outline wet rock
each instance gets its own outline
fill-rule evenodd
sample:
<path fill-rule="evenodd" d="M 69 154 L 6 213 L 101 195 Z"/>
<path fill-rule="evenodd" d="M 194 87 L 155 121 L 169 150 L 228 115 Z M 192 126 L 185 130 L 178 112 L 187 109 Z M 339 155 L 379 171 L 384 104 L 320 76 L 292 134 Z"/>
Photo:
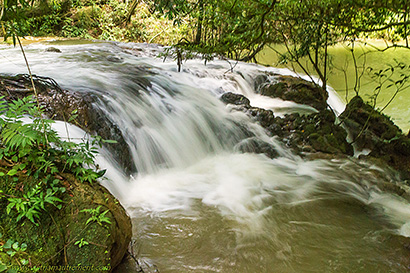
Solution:
<path fill-rule="evenodd" d="M 61 53 L 63 52 L 59 49 L 55 47 L 49 47 L 45 49 L 45 52 L 52 52 L 57 53 Z"/>
<path fill-rule="evenodd" d="M 108 56 L 107 59 L 108 61 L 116 63 L 122 63 L 123 61 L 123 59 L 119 57 L 115 56 Z"/>
<path fill-rule="evenodd" d="M 332 110 L 324 109 L 317 113 L 306 115 L 300 115 L 299 113 L 287 114 L 283 117 L 275 117 L 272 111 L 256 107 L 249 106 L 249 100 L 242 95 L 230 93 L 226 93 L 221 98 L 224 102 L 242 106 L 234 109 L 246 112 L 249 116 L 265 128 L 270 135 L 277 136 L 289 147 L 296 153 L 303 156 L 309 153 L 323 153 L 343 155 L 353 155 L 353 147 L 346 141 L 347 133 L 343 128 L 335 123 L 336 118 Z M 268 147 L 254 141 L 240 147 L 240 151 L 249 152 L 263 153 L 270 157 L 278 156 L 274 152 L 270 151 Z"/>
<path fill-rule="evenodd" d="M 385 140 L 389 141 L 396 137 L 396 136 L 403 135 L 399 127 L 396 126 L 390 119 L 390 118 L 380 113 L 370 105 L 364 102 L 359 96 L 353 98 L 348 104 L 344 112 L 340 115 L 340 119 L 350 128 L 354 138 L 360 146 L 359 148 L 372 148 L 367 145 L 371 144 L 360 137 L 362 137 L 361 132 L 364 131 L 369 135 L 367 140 L 373 137 L 377 140 Z"/>
<path fill-rule="evenodd" d="M 268 81 L 268 75 L 264 74 L 261 74 L 257 75 L 257 76 L 253 78 L 254 86 L 254 90 L 258 90 L 264 83 Z"/>
<path fill-rule="evenodd" d="M 278 76 L 273 83 L 269 82 L 265 83 L 260 86 L 259 91 L 262 95 L 268 96 L 276 98 L 280 98 L 284 100 L 294 101 L 294 102 L 311 106 L 319 111 L 327 108 L 327 103 L 328 93 L 318 86 L 310 82 L 297 77 L 289 76 Z"/>
<path fill-rule="evenodd" d="M 335 119 L 334 114 L 329 110 L 323 110 L 321 112 L 309 115 L 289 114 L 282 118 L 278 117 L 274 118 L 271 124 L 265 128 L 271 132 L 272 135 L 276 135 L 281 138 L 286 145 L 294 150 L 298 154 L 303 155 L 306 153 L 319 152 L 324 153 L 353 155 L 353 148 L 346 140 L 347 134 L 345 130 L 336 124 L 334 123 Z"/>
<path fill-rule="evenodd" d="M 221 98 L 222 101 L 227 104 L 242 105 L 246 107 L 250 107 L 250 103 L 249 99 L 244 96 L 240 94 L 236 94 L 231 92 L 227 92 L 222 95 Z"/>
<path fill-rule="evenodd" d="M 371 153 L 366 157 L 377 159 L 388 165 L 399 171 L 404 179 L 410 178 L 410 139 L 393 123 L 389 117 L 379 112 L 370 105 L 366 103 L 359 97 L 355 97 L 347 104 L 345 111 L 339 116 L 351 134 L 359 150 L 366 149 L 370 149 Z"/>
<path fill-rule="evenodd" d="M 248 112 L 250 115 L 252 117 L 261 124 L 262 127 L 268 127 L 272 124 L 275 119 L 273 112 L 270 110 L 266 110 L 262 108 L 254 107 L 250 107 L 252 108 L 249 108 Z"/>
<path fill-rule="evenodd" d="M 240 143 L 237 147 L 237 148 L 240 152 L 249 153 L 253 153 L 264 154 L 268 157 L 271 158 L 275 158 L 279 156 L 279 155 L 275 148 L 271 145 L 257 138 L 248 138 Z"/>

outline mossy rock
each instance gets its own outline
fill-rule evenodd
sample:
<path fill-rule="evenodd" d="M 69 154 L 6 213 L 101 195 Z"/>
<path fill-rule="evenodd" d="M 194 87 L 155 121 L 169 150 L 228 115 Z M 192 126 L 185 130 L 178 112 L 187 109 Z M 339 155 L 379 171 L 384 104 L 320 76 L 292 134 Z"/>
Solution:
<path fill-rule="evenodd" d="M 410 178 L 410 139 L 402 133 L 401 129 L 393 123 L 389 117 L 381 113 L 370 105 L 364 102 L 362 98 L 356 96 L 348 103 L 345 110 L 340 116 L 341 119 L 352 135 L 359 150 L 364 149 L 372 150 L 367 158 L 374 161 L 383 162 L 379 165 L 388 165 L 398 171 L 404 179 Z"/>
<path fill-rule="evenodd" d="M 268 127 L 274 122 L 275 118 L 273 112 L 270 110 L 266 110 L 262 108 L 255 107 L 251 107 L 247 110 L 251 117 L 252 117 L 260 123 L 262 127 Z"/>
<path fill-rule="evenodd" d="M 367 131 L 372 133 L 377 137 L 383 140 L 390 140 L 397 136 L 402 135 L 402 132 L 400 128 L 394 124 L 392 120 L 387 116 L 381 113 L 375 109 L 369 104 L 364 102 L 360 96 L 356 96 L 348 103 L 344 112 L 340 116 L 341 121 L 348 120 L 355 122 L 360 128 L 351 128 L 353 133 L 355 137 L 361 132 L 363 128 Z"/>
<path fill-rule="evenodd" d="M 250 107 L 250 103 L 249 99 L 244 96 L 240 94 L 236 94 L 231 92 L 227 92 L 222 95 L 221 98 L 222 101 L 227 104 L 242 105 L 246 107 Z"/>
<path fill-rule="evenodd" d="M 311 106 L 319 111 L 327 108 L 327 103 L 328 93 L 320 87 L 311 82 L 305 80 L 297 77 L 289 76 L 278 76 L 275 80 L 277 81 L 273 83 L 268 82 L 261 85 L 259 92 L 263 95 L 278 98 L 285 100 L 294 101 L 294 102 Z"/>
<path fill-rule="evenodd" d="M 17 213 L 13 209 L 9 215 L 6 211 L 7 202 L 6 198 L 0 198 L 0 231 L 3 235 L 2 240 L 11 239 L 20 243 L 26 243 L 28 246 L 26 251 L 20 254 L 23 259 L 30 260 L 32 266 L 86 266 L 105 267 L 105 271 L 109 272 L 120 263 L 126 251 L 132 235 L 131 221 L 124 209 L 114 197 L 103 187 L 98 183 L 82 183 L 78 181 L 70 174 L 62 174 L 60 178 L 67 191 L 59 197 L 63 200 L 63 207 L 59 209 L 50 205 L 45 206 L 46 210 L 40 216 L 36 225 L 26 218 L 16 222 Z M 4 193 L 18 195 L 18 191 L 24 192 L 37 182 L 21 173 L 16 181 L 6 175 L 0 178 L 0 188 Z M 89 220 L 92 215 L 83 209 L 98 209 L 100 213 L 106 212 L 106 221 L 101 222 Z M 11 261 L 6 260 L 3 253 L 0 257 L 2 262 L 6 264 Z M 79 270 L 69 270 L 66 272 L 82 272 Z M 15 259 L 11 259 L 12 264 L 17 265 Z M 79 242 L 85 243 L 80 248 Z M 2 167 L 1 171 L 8 171 Z"/>

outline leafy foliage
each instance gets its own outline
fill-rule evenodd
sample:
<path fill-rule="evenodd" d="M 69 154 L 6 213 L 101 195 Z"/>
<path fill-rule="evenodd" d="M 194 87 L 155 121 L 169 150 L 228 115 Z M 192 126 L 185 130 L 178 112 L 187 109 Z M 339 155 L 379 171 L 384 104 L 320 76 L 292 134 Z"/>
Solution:
<path fill-rule="evenodd" d="M 0 172 L 0 176 L 7 176 L 17 181 L 25 179 L 22 174 L 33 177 L 38 183 L 20 193 L 7 194 L 0 192 L 0 197 L 7 198 L 8 202 L 6 211 L 9 215 L 13 211 L 17 212 L 16 221 L 26 218 L 37 225 L 36 221 L 40 216 L 42 211 L 47 211 L 46 204 L 60 209 L 62 200 L 57 196 L 65 192 L 66 188 L 60 185 L 59 173 L 72 172 L 82 182 L 92 182 L 103 175 L 104 171 L 95 171 L 94 156 L 97 152 L 95 145 L 97 140 L 75 143 L 61 139 L 51 127 L 53 120 L 42 119 L 42 111 L 33 101 L 33 96 L 22 99 L 8 103 L 3 102 L 0 107 L 0 111 L 4 113 L 0 118 L 0 160 L 8 162 L 11 168 L 7 173 Z"/>
<path fill-rule="evenodd" d="M 108 210 L 107 210 L 103 212 L 100 211 L 101 207 L 101 206 L 96 207 L 98 208 L 92 209 L 84 209 L 80 211 L 83 212 L 88 213 L 91 215 L 89 219 L 86 221 L 86 225 L 87 224 L 91 222 L 95 222 L 99 224 L 100 225 L 107 224 L 111 224 L 110 218 L 105 215 L 110 211 Z"/>
<path fill-rule="evenodd" d="M 299 66 L 308 75 L 316 74 L 320 78 L 322 87 L 326 89 L 327 80 L 329 72 L 332 68 L 332 59 L 328 52 L 329 47 L 341 42 L 348 42 L 353 44 L 360 39 L 369 37 L 384 38 L 394 43 L 387 47 L 403 47 L 410 48 L 408 39 L 410 22 L 408 2 L 400 0 L 386 1 L 354 0 L 311 0 L 307 1 L 293 0 L 278 1 L 274 0 L 241 1 L 233 0 L 222 1 L 208 0 L 172 0 L 151 0 L 151 8 L 174 20 L 176 25 L 188 16 L 191 33 L 175 45 L 179 48 L 203 53 L 206 60 L 214 53 L 239 60 L 250 61 L 264 46 L 276 43 L 284 44 L 286 48 L 286 53 L 277 52 L 280 56 L 281 62 Z M 179 60 L 188 54 L 181 54 L 173 58 Z M 399 40 L 405 40 L 405 45 L 395 44 Z M 312 72 L 309 67 L 314 67 Z"/>
<path fill-rule="evenodd" d="M 8 241 L 3 241 L 3 236 L 0 232 L 0 253 L 2 252 L 7 254 L 10 259 L 12 258 L 20 262 L 19 263 L 19 264 L 25 266 L 29 264 L 29 260 L 27 258 L 27 253 L 25 252 L 27 249 L 27 244 L 25 243 L 20 243 L 11 239 L 6 240 Z M 17 272 L 16 270 L 9 268 L 10 264 L 6 264 L 2 263 L 5 261 L 0 261 L 0 272 L 4 272 L 11 273 Z"/>
<path fill-rule="evenodd" d="M 82 248 L 84 246 L 89 245 L 89 242 L 87 241 L 83 238 L 81 238 L 81 239 L 75 242 L 74 245 L 78 245 L 79 248 Z"/>

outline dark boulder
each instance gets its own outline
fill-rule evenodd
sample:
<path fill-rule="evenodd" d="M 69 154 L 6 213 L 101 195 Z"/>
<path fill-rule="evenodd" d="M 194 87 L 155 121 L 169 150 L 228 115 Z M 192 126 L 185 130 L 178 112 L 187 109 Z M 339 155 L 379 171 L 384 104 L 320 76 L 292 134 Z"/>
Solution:
<path fill-rule="evenodd" d="M 275 118 L 273 112 L 270 110 L 266 110 L 262 108 L 254 107 L 250 107 L 248 110 L 248 114 L 257 121 L 259 122 L 262 127 L 269 127 L 273 122 Z"/>
<path fill-rule="evenodd" d="M 240 94 L 236 94 L 231 92 L 227 92 L 222 95 L 221 98 L 222 101 L 227 104 L 242 105 L 246 107 L 250 107 L 250 103 L 249 99 L 244 96 Z"/>
<path fill-rule="evenodd" d="M 279 154 L 273 146 L 257 138 L 253 137 L 254 138 L 248 138 L 243 141 L 237 146 L 237 150 L 241 151 L 239 152 L 250 153 L 265 154 L 267 157 L 271 158 L 275 158 L 279 156 Z"/>
<path fill-rule="evenodd" d="M 49 47 L 45 49 L 45 52 L 52 52 L 57 53 L 61 53 L 63 52 L 59 49 L 55 47 Z"/>

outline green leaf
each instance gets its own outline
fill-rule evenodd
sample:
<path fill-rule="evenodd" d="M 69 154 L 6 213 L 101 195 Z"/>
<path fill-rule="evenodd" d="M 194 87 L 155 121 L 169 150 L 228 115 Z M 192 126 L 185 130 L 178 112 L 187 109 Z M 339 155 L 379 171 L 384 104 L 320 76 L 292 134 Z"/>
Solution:
<path fill-rule="evenodd" d="M 12 257 L 18 252 L 11 250 L 10 250 L 6 252 L 10 257 Z"/>
<path fill-rule="evenodd" d="M 114 144 L 119 143 L 115 140 L 103 140 L 104 143 Z"/>
<path fill-rule="evenodd" d="M 10 239 L 8 240 L 7 241 L 3 246 L 5 249 L 11 249 L 12 245 L 14 242 L 14 241 Z"/>
<path fill-rule="evenodd" d="M 11 176 L 15 176 L 13 175 L 17 174 L 18 171 L 15 169 L 11 169 L 7 174 L 7 175 Z"/>
<path fill-rule="evenodd" d="M 1 263 L 1 260 L 0 262 L 0 272 L 3 272 L 7 270 L 9 268 L 7 266 Z"/>
<path fill-rule="evenodd" d="M 22 243 L 20 249 L 22 250 L 20 251 L 25 251 L 27 248 L 27 244 L 26 243 Z"/>
<path fill-rule="evenodd" d="M 15 242 L 12 246 L 13 249 L 17 251 L 19 250 L 19 243 L 17 242 Z"/>

